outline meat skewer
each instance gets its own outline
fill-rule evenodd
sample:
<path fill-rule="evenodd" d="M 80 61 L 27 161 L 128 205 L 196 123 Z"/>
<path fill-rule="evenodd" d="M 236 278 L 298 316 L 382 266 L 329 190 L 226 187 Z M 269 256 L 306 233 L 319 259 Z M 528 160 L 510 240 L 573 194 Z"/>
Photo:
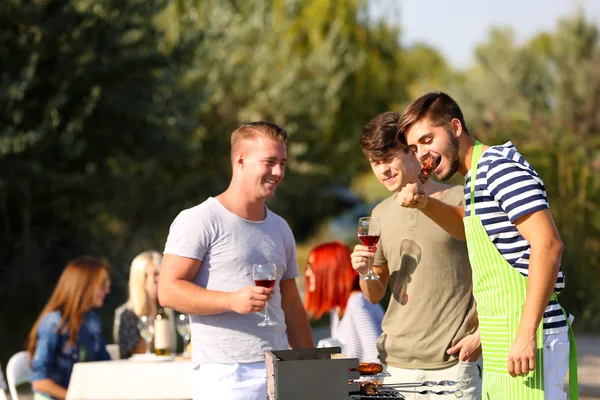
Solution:
<path fill-rule="evenodd" d="M 362 395 L 368 396 L 380 394 L 378 388 L 382 387 L 383 383 L 380 381 L 363 381 L 359 382 L 359 393 Z M 351 384 L 350 380 L 348 383 Z"/>
<path fill-rule="evenodd" d="M 360 382 L 360 394 L 365 395 L 375 395 L 379 394 L 378 388 L 383 384 L 379 381 L 362 381 L 364 382 Z"/>
<path fill-rule="evenodd" d="M 388 387 L 400 388 L 404 387 L 407 388 L 412 387 L 416 388 L 421 387 L 449 386 L 455 386 L 458 388 L 464 388 L 471 382 L 470 378 L 461 378 L 455 381 L 451 380 L 432 381 L 414 382 L 393 383 L 387 384 L 382 385 Z"/>
<path fill-rule="evenodd" d="M 422 161 L 421 165 L 421 169 L 419 173 L 418 178 L 423 185 L 429 178 L 431 174 L 439 164 L 439 159 L 430 155 Z"/>

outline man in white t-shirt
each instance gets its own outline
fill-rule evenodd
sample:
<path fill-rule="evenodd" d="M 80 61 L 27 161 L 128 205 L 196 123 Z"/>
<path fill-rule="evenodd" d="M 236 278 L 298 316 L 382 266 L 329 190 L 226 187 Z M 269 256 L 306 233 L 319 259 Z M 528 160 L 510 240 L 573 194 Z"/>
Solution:
<path fill-rule="evenodd" d="M 232 133 L 231 142 L 232 179 L 226 191 L 180 213 L 171 225 L 165 249 L 159 280 L 159 300 L 162 305 L 191 314 L 192 346 L 192 361 L 194 368 L 193 399 L 215 398 L 226 399 L 266 399 L 266 378 L 264 352 L 271 349 L 312 348 L 314 344 L 308 322 L 295 281 L 298 274 L 295 243 L 291 230 L 284 220 L 265 206 L 265 200 L 273 196 L 284 176 L 287 157 L 285 142 L 288 133 L 282 128 L 269 122 L 254 122 L 242 125 Z M 252 264 L 272 262 L 277 266 L 277 280 L 273 289 L 255 286 L 252 274 Z M 264 318 L 262 313 L 268 300 L 269 317 L 278 325 L 262 327 L 257 325 Z"/>

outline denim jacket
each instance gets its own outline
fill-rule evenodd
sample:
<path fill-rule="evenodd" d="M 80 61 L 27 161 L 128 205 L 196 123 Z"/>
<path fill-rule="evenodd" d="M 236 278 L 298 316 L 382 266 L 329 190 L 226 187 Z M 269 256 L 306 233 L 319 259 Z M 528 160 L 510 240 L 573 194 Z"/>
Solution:
<path fill-rule="evenodd" d="M 106 348 L 106 342 L 102 334 L 101 320 L 97 314 L 91 311 L 86 313 L 81 327 L 77 336 L 75 346 L 68 344 L 69 333 L 60 333 L 61 311 L 53 311 L 45 315 L 38 326 L 36 350 L 31 365 L 31 381 L 39 380 L 48 378 L 67 389 L 73 367 L 76 362 L 111 360 Z"/>

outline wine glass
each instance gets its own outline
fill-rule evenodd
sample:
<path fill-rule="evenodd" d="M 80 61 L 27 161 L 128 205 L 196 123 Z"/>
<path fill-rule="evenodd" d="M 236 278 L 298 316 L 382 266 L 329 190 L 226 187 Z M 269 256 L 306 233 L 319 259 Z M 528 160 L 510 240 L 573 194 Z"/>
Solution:
<path fill-rule="evenodd" d="M 189 316 L 186 314 L 180 314 L 177 319 L 176 326 L 178 334 L 182 337 L 183 341 L 183 357 L 189 357 L 187 350 L 187 346 L 189 342 L 191 337 Z"/>
<path fill-rule="evenodd" d="M 380 220 L 376 217 L 361 217 L 358 222 L 358 236 L 364 246 L 375 247 L 380 238 L 381 232 L 381 225 Z M 364 280 L 377 280 L 381 277 L 373 273 L 371 263 L 371 258 L 369 257 L 367 262 L 368 266 L 367 274 L 361 275 L 360 278 Z"/>
<path fill-rule="evenodd" d="M 146 343 L 146 349 L 145 354 L 148 355 L 150 354 L 150 343 L 154 337 L 154 320 L 145 315 L 140 318 L 138 324 L 138 328 L 141 336 Z"/>
<path fill-rule="evenodd" d="M 277 276 L 277 266 L 273 263 L 267 263 L 263 264 L 253 264 L 253 279 L 256 286 L 264 287 L 272 289 L 275 285 Z M 268 309 L 268 302 L 264 308 L 264 319 L 257 326 L 271 326 L 278 324 L 274 321 L 270 320 Z"/>

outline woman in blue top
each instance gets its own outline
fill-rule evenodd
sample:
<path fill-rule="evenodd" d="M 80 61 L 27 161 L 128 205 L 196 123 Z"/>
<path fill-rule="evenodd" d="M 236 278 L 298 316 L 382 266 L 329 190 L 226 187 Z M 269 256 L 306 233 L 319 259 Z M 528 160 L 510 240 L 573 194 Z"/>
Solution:
<path fill-rule="evenodd" d="M 62 273 L 52 295 L 30 331 L 27 349 L 31 358 L 31 378 L 34 395 L 34 400 L 53 399 L 65 399 L 73 365 L 77 362 L 106 360 L 110 359 L 102 333 L 102 328 L 99 316 L 91 310 L 102 306 L 105 298 L 110 290 L 110 269 L 107 262 L 90 256 L 83 256 L 70 261 Z"/>

